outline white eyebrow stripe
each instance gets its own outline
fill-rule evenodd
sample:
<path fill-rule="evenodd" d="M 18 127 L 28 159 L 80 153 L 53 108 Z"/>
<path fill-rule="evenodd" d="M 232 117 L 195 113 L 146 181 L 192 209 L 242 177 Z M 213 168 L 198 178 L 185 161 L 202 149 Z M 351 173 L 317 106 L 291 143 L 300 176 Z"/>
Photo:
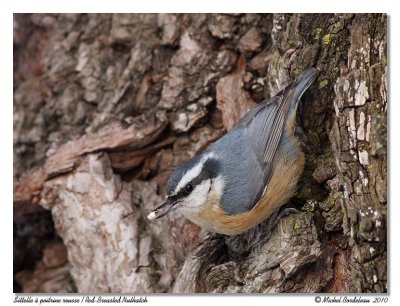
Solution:
<path fill-rule="evenodd" d="M 185 173 L 185 174 L 180 181 L 172 194 L 172 195 L 176 195 L 179 191 L 182 188 L 193 179 L 199 175 L 202 169 L 204 162 L 203 164 L 202 159 L 199 164 L 198 164 L 194 167 Z"/>
<path fill-rule="evenodd" d="M 181 180 L 176 187 L 173 193 L 172 192 L 172 196 L 176 195 L 185 185 L 191 181 L 200 174 L 205 162 L 210 158 L 214 157 L 214 153 L 209 153 L 202 158 L 197 165 L 186 172 L 183 176 Z"/>

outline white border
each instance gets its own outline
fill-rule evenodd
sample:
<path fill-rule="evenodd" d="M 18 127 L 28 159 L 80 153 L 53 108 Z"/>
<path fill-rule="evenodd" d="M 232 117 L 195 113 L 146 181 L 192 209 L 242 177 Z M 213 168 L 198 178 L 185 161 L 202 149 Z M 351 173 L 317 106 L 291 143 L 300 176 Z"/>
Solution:
<path fill-rule="evenodd" d="M 13 71 L 12 48 L 12 13 L 19 12 L 299 12 L 360 12 L 385 12 L 389 14 L 389 47 L 388 54 L 390 69 L 390 86 L 389 92 L 390 104 L 389 120 L 390 126 L 390 150 L 391 158 L 389 163 L 391 176 L 389 183 L 391 193 L 390 198 L 390 237 L 394 238 L 389 243 L 390 259 L 390 284 L 391 294 L 389 298 L 389 305 L 399 304 L 399 274 L 400 268 L 397 260 L 399 253 L 399 240 L 397 236 L 400 231 L 399 222 L 392 218 L 400 218 L 400 199 L 397 191 L 400 185 L 398 177 L 400 148 L 399 144 L 400 120 L 396 117 L 400 116 L 399 79 L 399 60 L 400 48 L 399 44 L 400 16 L 397 1 L 371 0 L 354 1 L 348 0 L 317 1 L 307 0 L 235 0 L 192 1 L 178 0 L 151 1 L 117 0 L 108 1 L 70 0 L 66 1 L 48 0 L 43 1 L 35 0 L 4 1 L 1 4 L 1 25 L 0 29 L 2 42 L 0 55 L 1 65 L 1 94 L 0 130 L 2 148 L 0 162 L 1 175 L 0 194 L 3 200 L 1 204 L 2 243 L 1 260 L 1 293 L 0 300 L 2 305 L 11 304 L 14 299 L 12 284 L 12 252 L 13 248 L 12 227 L 12 132 Z M 189 302 L 194 303 L 223 302 L 232 305 L 241 305 L 249 299 L 256 305 L 274 305 L 278 303 L 295 303 L 299 305 L 315 304 L 313 295 L 263 296 L 195 296 L 172 296 L 148 295 L 151 304 L 157 304 L 174 303 L 174 305 L 185 305 Z"/>

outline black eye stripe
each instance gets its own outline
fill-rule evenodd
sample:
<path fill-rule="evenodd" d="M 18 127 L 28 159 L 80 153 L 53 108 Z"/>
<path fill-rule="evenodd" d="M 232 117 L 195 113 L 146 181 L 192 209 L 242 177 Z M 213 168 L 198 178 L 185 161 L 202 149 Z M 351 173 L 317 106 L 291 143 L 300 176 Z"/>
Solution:
<path fill-rule="evenodd" d="M 187 184 L 180 190 L 179 191 L 174 197 L 176 198 L 180 198 L 188 196 L 194 189 L 195 187 L 194 183 L 192 183 L 193 181 Z M 187 187 L 190 186 L 192 187 Z"/>
<path fill-rule="evenodd" d="M 170 199 L 172 201 L 176 201 L 178 198 L 178 196 L 176 195 L 174 196 L 169 196 L 168 199 Z"/>
<path fill-rule="evenodd" d="M 220 165 L 218 161 L 214 159 L 208 159 L 204 164 L 202 169 L 198 176 L 193 179 L 179 190 L 175 196 L 172 197 L 177 198 L 182 198 L 188 196 L 196 187 L 196 186 L 200 184 L 204 181 L 208 179 L 212 180 L 213 178 L 217 177 L 219 173 Z M 188 185 L 192 186 L 190 187 L 192 188 L 187 189 Z"/>
<path fill-rule="evenodd" d="M 189 193 L 192 192 L 193 188 L 193 185 L 190 183 L 188 183 L 185 187 L 185 191 Z"/>

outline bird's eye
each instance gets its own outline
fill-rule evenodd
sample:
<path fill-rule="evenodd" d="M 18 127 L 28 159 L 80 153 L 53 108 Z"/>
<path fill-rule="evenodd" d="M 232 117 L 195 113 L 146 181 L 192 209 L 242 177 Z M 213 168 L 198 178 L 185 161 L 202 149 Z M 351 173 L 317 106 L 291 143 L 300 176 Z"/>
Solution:
<path fill-rule="evenodd" d="M 186 192 L 188 193 L 192 192 L 193 189 L 193 185 L 190 183 L 188 183 L 185 187 Z"/>

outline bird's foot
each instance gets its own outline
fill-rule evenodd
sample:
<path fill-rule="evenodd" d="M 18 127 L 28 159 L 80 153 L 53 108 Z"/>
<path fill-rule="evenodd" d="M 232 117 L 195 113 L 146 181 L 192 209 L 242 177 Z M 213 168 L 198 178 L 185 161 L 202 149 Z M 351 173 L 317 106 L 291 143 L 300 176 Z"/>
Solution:
<path fill-rule="evenodd" d="M 292 213 L 298 213 L 300 212 L 296 209 L 292 207 L 284 207 L 284 206 L 275 210 L 273 214 L 268 218 L 266 231 L 265 236 L 265 240 L 269 240 L 271 236 L 273 228 L 275 227 L 280 220 L 282 218 Z"/>

